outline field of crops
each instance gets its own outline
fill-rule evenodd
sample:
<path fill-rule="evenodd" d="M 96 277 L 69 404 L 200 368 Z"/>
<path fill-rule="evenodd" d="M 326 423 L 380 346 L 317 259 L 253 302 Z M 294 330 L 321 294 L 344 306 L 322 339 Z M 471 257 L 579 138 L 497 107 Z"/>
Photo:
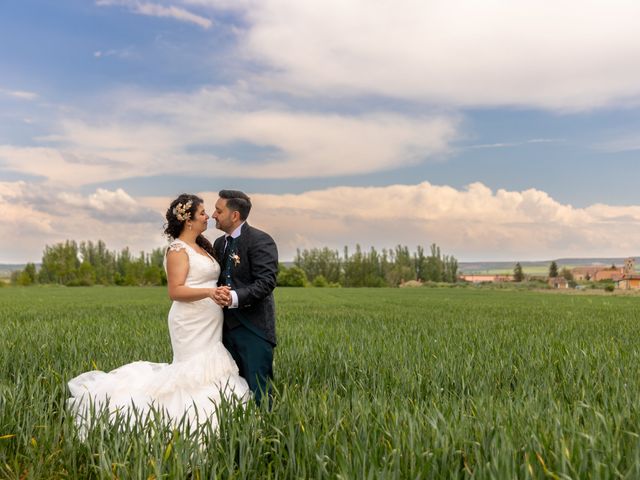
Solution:
<path fill-rule="evenodd" d="M 105 371 L 137 359 L 164 362 L 172 360 L 165 318 L 170 304 L 163 288 L 40 288 L 0 288 L 0 478 L 532 478 L 640 478 L 640 297 L 620 296 L 559 295 L 551 293 L 457 289 L 281 289 L 277 290 L 279 343 L 276 353 L 276 392 L 272 410 L 225 410 L 219 432 L 198 440 L 155 424 L 142 430 L 123 432 L 105 422 L 97 424 L 85 441 L 79 440 L 70 417 L 65 412 L 66 380 L 95 366 Z"/>

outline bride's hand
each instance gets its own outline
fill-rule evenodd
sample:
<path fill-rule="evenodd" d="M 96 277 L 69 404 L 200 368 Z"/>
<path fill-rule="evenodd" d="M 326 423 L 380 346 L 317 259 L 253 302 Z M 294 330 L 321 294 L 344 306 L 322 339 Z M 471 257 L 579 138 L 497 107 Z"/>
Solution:
<path fill-rule="evenodd" d="M 218 305 L 223 306 L 228 306 L 230 303 L 231 297 L 230 293 L 230 289 L 226 286 L 221 287 L 213 288 L 211 293 L 211 297 Z"/>

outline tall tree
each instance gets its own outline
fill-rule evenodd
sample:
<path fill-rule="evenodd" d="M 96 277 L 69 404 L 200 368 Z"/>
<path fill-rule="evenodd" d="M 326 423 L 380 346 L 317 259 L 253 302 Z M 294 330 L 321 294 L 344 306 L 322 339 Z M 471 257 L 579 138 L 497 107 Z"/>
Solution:
<path fill-rule="evenodd" d="M 559 273 L 558 270 L 558 266 L 556 262 L 554 261 L 552 261 L 549 268 L 549 275 L 547 275 L 551 278 L 555 278 L 558 277 Z"/>
<path fill-rule="evenodd" d="M 559 274 L 566 279 L 566 280 L 571 282 L 575 280 L 574 279 L 572 272 L 567 267 L 563 267 Z"/>
<path fill-rule="evenodd" d="M 416 279 L 416 271 L 414 259 L 410 253 L 408 247 L 400 245 L 397 245 L 392 252 L 392 259 L 390 267 L 386 274 L 386 279 L 389 286 L 397 286 L 406 281 Z"/>
<path fill-rule="evenodd" d="M 295 265 L 289 268 L 280 263 L 278 270 L 277 281 L 277 286 L 290 287 L 302 287 L 306 286 L 307 282 L 306 275 L 303 269 Z"/>
<path fill-rule="evenodd" d="M 306 272 L 307 277 L 310 281 L 319 276 L 323 276 L 327 281 L 336 283 L 340 281 L 341 271 L 342 266 L 340 257 L 338 251 L 325 247 L 321 249 L 316 248 L 310 249 L 306 249 L 302 251 L 298 250 L 295 257 L 294 264 Z"/>
<path fill-rule="evenodd" d="M 443 281 L 450 283 L 455 283 L 457 280 L 458 262 L 456 258 L 452 256 L 445 255 L 443 260 L 444 264 L 444 276 Z"/>
<path fill-rule="evenodd" d="M 78 247 L 75 241 L 68 241 L 51 246 L 46 246 L 43 256 L 39 277 L 41 283 L 58 283 L 68 285 L 74 285 L 77 281 L 77 272 L 80 265 Z"/>
<path fill-rule="evenodd" d="M 84 259 L 78 269 L 78 284 L 85 286 L 93 286 L 96 282 L 96 272 L 94 266 L 90 263 L 88 259 Z"/>
<path fill-rule="evenodd" d="M 436 282 L 440 282 L 443 281 L 443 275 L 444 271 L 440 248 L 435 243 L 430 246 L 431 253 L 427 259 L 426 275 L 426 279 Z"/>
<path fill-rule="evenodd" d="M 521 264 L 519 262 L 515 264 L 514 271 L 514 281 L 517 282 L 521 282 L 525 279 L 524 274 Z"/>
<path fill-rule="evenodd" d="M 12 273 L 11 279 L 12 283 L 22 286 L 28 286 L 33 284 L 37 282 L 37 277 L 35 264 L 31 263 L 27 263 L 24 269 L 20 271 L 16 271 Z"/>
<path fill-rule="evenodd" d="M 427 280 L 426 276 L 427 272 L 427 258 L 424 253 L 424 249 L 422 246 L 418 245 L 416 249 L 416 253 L 414 255 L 414 259 L 416 274 L 416 278 L 421 281 Z"/>

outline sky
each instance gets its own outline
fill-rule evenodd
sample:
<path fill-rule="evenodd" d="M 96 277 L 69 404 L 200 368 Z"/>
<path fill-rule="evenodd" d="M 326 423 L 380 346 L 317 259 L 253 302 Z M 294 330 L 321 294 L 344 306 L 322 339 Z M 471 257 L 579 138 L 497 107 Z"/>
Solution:
<path fill-rule="evenodd" d="M 254 201 L 249 222 L 273 235 L 283 261 L 291 260 L 298 248 L 355 246 L 383 248 L 437 244 L 460 261 L 539 260 L 572 257 L 640 257 L 640 34 L 637 27 L 640 5 L 636 0 L 522 0 L 517 2 L 486 0 L 6 0 L 0 6 L 0 263 L 39 262 L 45 246 L 66 240 L 103 240 L 111 250 L 150 251 L 167 243 L 162 234 L 165 212 L 172 199 L 182 192 L 198 193 L 210 212 L 221 188 L 244 189 Z M 212 240 L 220 234 L 212 221 L 206 234 Z"/>

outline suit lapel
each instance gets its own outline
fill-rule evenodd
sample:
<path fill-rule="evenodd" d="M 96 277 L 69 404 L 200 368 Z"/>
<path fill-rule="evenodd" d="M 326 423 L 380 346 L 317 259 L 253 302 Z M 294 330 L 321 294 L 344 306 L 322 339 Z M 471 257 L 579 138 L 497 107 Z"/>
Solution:
<path fill-rule="evenodd" d="M 216 240 L 215 247 L 216 254 L 219 261 L 220 262 L 222 262 L 222 257 L 224 252 L 225 240 L 225 236 L 223 235 Z"/>
<path fill-rule="evenodd" d="M 250 230 L 249 224 L 245 222 L 242 226 L 241 229 L 241 233 L 240 231 L 241 239 L 244 235 L 245 237 L 249 235 L 249 228 Z"/>
<path fill-rule="evenodd" d="M 242 259 L 244 259 L 245 254 L 245 250 L 244 246 L 246 245 L 247 235 L 247 225 L 245 222 L 240 230 L 240 235 L 236 238 L 235 245 L 235 251 L 237 255 L 241 258 L 240 263 L 242 263 Z M 233 270 L 235 273 L 240 265 L 233 265 Z"/>
<path fill-rule="evenodd" d="M 236 240 L 236 247 L 238 250 L 244 245 L 246 245 L 246 241 L 248 234 L 249 236 L 248 229 L 248 225 L 245 221 L 241 228 L 240 235 Z"/>
<path fill-rule="evenodd" d="M 240 258 L 240 264 L 232 266 L 232 271 L 235 273 L 239 273 L 239 270 L 243 270 L 246 268 L 246 264 L 242 261 L 247 261 L 247 252 L 250 239 L 250 227 L 246 222 L 242 225 L 239 237 L 236 238 L 235 251 Z M 244 274 L 240 273 L 241 277 Z"/>

